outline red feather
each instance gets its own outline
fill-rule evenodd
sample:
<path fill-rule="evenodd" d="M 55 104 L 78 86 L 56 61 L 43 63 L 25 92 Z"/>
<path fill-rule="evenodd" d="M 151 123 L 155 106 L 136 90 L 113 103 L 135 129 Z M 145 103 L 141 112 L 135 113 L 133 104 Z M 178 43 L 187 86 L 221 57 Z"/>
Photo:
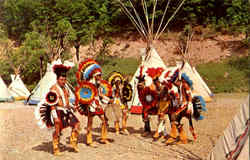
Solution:
<path fill-rule="evenodd" d="M 163 68 L 159 67 L 157 68 L 148 68 L 148 70 L 146 72 L 148 75 L 149 76 L 153 79 L 158 78 L 156 77 L 160 77 L 160 76 L 164 70 Z"/>
<path fill-rule="evenodd" d="M 167 78 L 169 76 L 170 72 L 169 70 L 166 74 L 165 72 L 164 78 Z"/>

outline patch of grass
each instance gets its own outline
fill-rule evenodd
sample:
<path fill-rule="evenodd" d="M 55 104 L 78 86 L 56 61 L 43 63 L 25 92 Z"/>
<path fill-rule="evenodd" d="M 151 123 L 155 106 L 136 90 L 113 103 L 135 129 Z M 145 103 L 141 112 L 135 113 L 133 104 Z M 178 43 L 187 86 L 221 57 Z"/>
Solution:
<path fill-rule="evenodd" d="M 103 74 L 103 78 L 106 79 L 107 79 L 109 74 L 114 71 L 116 71 L 121 73 L 124 75 L 129 76 L 133 76 L 133 75 L 135 72 L 140 63 L 139 60 L 138 60 L 134 58 L 121 58 L 106 56 L 102 56 L 104 57 L 97 57 L 96 61 L 97 60 L 98 61 L 102 68 Z"/>
<path fill-rule="evenodd" d="M 228 93 L 235 92 L 246 92 L 249 90 L 250 74 L 250 56 L 246 56 L 248 57 L 234 57 L 224 60 L 219 63 L 212 62 L 205 64 L 198 65 L 197 68 L 198 71 L 201 75 L 213 93 L 217 93 L 228 92 Z"/>

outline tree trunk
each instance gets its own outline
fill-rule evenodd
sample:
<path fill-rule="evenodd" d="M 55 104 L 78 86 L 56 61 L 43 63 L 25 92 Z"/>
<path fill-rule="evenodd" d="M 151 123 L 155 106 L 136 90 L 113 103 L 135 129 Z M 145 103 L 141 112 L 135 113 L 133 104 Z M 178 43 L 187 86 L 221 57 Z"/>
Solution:
<path fill-rule="evenodd" d="M 42 79 L 42 78 L 43 72 L 42 74 L 43 70 L 43 56 L 40 56 L 40 79 Z"/>
<path fill-rule="evenodd" d="M 74 46 L 76 50 L 76 57 L 78 62 L 79 62 L 79 58 L 80 60 L 79 55 L 80 44 L 78 43 Z"/>

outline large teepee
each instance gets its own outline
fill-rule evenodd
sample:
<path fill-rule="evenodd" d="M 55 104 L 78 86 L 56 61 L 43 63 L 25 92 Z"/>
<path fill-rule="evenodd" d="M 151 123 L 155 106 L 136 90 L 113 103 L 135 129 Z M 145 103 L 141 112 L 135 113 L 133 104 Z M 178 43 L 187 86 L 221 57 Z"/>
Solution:
<path fill-rule="evenodd" d="M 1 87 L 0 92 L 0 102 L 4 102 L 13 101 L 13 98 L 10 93 L 6 85 L 2 79 L 0 75 L 0 89 Z"/>
<path fill-rule="evenodd" d="M 170 2 L 172 0 L 165 1 L 166 6 L 160 21 L 159 23 L 155 23 L 154 21 L 157 13 L 156 8 L 157 5 L 159 5 L 160 1 L 156 0 L 151 1 L 141 0 L 142 12 L 143 10 L 144 15 L 139 15 L 134 6 L 134 5 L 131 0 L 126 1 L 118 0 L 117 1 L 119 2 L 122 9 L 127 15 L 130 19 L 133 24 L 146 43 L 147 45 L 143 51 L 141 64 L 139 65 L 137 70 L 134 75 L 130 83 L 133 87 L 133 96 L 132 101 L 128 103 L 128 106 L 131 107 L 138 106 L 138 108 L 141 108 L 141 105 L 138 96 L 137 88 L 136 87 L 138 82 L 136 78 L 139 74 L 140 70 L 140 66 L 144 66 L 143 73 L 145 75 L 146 84 L 147 86 L 151 84 L 152 80 L 146 73 L 147 68 L 152 67 L 160 67 L 164 69 L 165 70 L 167 70 L 167 68 L 153 46 L 153 41 L 159 39 L 159 38 L 163 33 L 166 29 L 169 23 L 174 17 L 181 7 L 184 4 L 185 0 L 179 0 L 179 3 L 176 9 L 171 16 L 166 16 L 168 8 L 169 10 Z M 150 2 L 153 2 L 152 13 L 152 14 L 147 11 L 149 11 L 148 7 Z M 158 26 L 157 27 L 154 25 L 158 24 Z"/>
<path fill-rule="evenodd" d="M 29 90 L 26 87 L 20 77 L 19 74 L 17 75 L 11 75 L 11 79 L 12 81 L 8 88 L 8 89 L 11 94 L 15 99 L 16 100 L 22 100 L 27 99 L 30 94 Z"/>
<path fill-rule="evenodd" d="M 27 104 L 37 104 L 43 99 L 44 99 L 49 90 L 50 90 L 51 86 L 55 84 L 56 82 L 56 75 L 53 71 L 53 66 L 56 64 L 62 64 L 61 60 L 59 59 L 55 61 L 53 61 L 50 65 L 48 62 L 47 67 L 47 69 L 45 74 L 38 84 L 37 85 L 33 90 L 31 93 L 31 94 L 27 101 Z M 75 98 L 74 94 L 73 94 L 68 85 L 66 85 L 70 91 L 70 101 L 73 102 Z"/>
<path fill-rule="evenodd" d="M 219 139 L 216 144 L 207 158 L 209 160 L 249 160 L 249 136 L 250 132 L 249 101 L 249 94 L 247 100 L 243 105 L 242 103 L 239 113 L 235 116 L 226 129 L 225 129 L 223 134 Z"/>

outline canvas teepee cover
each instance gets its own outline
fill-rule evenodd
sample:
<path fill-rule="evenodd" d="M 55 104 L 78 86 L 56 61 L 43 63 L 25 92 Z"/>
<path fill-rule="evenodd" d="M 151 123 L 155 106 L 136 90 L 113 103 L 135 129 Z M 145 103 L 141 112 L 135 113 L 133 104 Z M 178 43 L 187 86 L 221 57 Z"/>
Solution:
<path fill-rule="evenodd" d="M 19 75 L 11 75 L 11 79 L 12 81 L 8 88 L 8 89 L 11 94 L 15 99 L 16 100 L 22 100 L 27 99 L 30 94 L 29 90 L 26 87 L 21 79 Z"/>
<path fill-rule="evenodd" d="M 142 62 L 138 67 L 130 83 L 132 85 L 133 91 L 133 97 L 131 101 L 127 103 L 129 104 L 127 105 L 131 108 L 131 112 L 134 113 L 141 112 L 142 106 L 139 99 L 137 88 L 136 86 L 137 86 L 138 81 L 136 77 L 138 77 L 140 73 L 140 67 L 143 66 L 143 75 L 146 75 L 145 78 L 146 86 L 149 86 L 152 82 L 152 81 L 151 77 L 147 76 L 147 73 L 146 74 L 147 69 L 153 67 L 155 68 L 160 67 L 164 69 L 165 70 L 167 70 L 167 68 L 161 58 L 153 47 L 151 47 L 149 52 L 147 57 L 145 47 L 142 51 Z"/>
<path fill-rule="evenodd" d="M 249 108 L 249 95 L 246 103 L 241 105 L 240 111 L 233 119 L 225 130 L 223 135 L 220 137 L 212 151 L 209 155 L 207 159 L 210 160 L 249 160 L 249 139 L 250 129 Z"/>
<path fill-rule="evenodd" d="M 208 102 L 212 101 L 212 100 L 211 96 L 213 95 L 212 93 L 206 84 L 202 79 L 199 74 L 194 67 L 192 68 L 188 62 L 185 62 L 184 67 L 182 69 L 182 73 L 186 73 L 193 82 L 193 95 L 196 96 L 202 96 L 206 102 Z M 182 62 L 178 62 L 177 65 L 177 67 L 180 67 L 182 64 Z"/>
<path fill-rule="evenodd" d="M 0 102 L 5 102 L 14 100 L 13 99 L 13 98 L 10 93 L 6 85 L 2 79 L 0 75 L 0 89 L 1 87 L 0 92 Z"/>
<path fill-rule="evenodd" d="M 32 91 L 27 103 L 28 104 L 36 105 L 37 104 L 43 99 L 44 99 L 46 95 L 49 91 L 52 85 L 54 85 L 56 82 L 56 75 L 53 71 L 53 66 L 56 64 L 62 64 L 61 60 L 59 59 L 56 61 L 52 62 L 52 64 L 47 63 L 47 69 L 45 74 L 38 84 L 37 85 Z M 73 102 L 75 98 L 74 94 L 73 94 L 68 85 L 66 85 L 70 92 L 70 102 Z"/>

